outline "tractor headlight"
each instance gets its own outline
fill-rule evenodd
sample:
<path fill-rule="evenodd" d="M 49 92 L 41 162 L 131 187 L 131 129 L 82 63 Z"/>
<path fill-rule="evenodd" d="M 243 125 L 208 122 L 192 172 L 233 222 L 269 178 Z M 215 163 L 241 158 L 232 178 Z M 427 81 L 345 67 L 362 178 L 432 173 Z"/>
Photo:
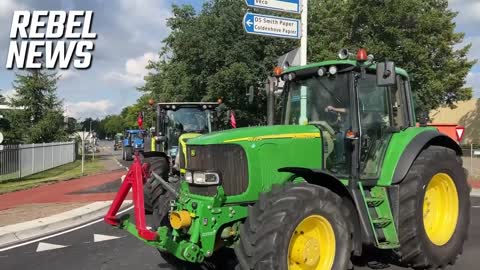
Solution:
<path fill-rule="evenodd" d="M 187 171 L 185 175 L 185 179 L 188 183 L 196 185 L 216 185 L 220 184 L 220 178 L 219 174 L 215 172 L 195 171 Z"/>

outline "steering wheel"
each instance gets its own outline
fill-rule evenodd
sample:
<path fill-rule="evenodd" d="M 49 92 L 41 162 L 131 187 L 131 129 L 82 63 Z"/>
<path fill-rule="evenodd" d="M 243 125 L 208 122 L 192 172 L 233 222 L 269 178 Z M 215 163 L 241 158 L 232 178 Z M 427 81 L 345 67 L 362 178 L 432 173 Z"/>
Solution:
<path fill-rule="evenodd" d="M 325 121 L 311 121 L 313 122 L 309 122 L 309 124 L 316 125 L 321 127 L 320 130 L 325 143 L 325 155 L 324 162 L 325 162 L 324 166 L 326 166 L 326 162 L 329 157 L 333 151 L 334 149 L 334 144 L 335 132 L 331 126 Z"/>

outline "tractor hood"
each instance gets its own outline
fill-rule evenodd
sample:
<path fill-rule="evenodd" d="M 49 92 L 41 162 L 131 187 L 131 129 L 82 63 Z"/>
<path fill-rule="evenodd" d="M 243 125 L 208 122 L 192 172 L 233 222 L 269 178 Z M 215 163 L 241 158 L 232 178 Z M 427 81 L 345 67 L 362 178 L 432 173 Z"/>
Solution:
<path fill-rule="evenodd" d="M 189 140 L 187 144 L 198 145 L 217 144 L 264 140 L 273 139 L 283 139 L 306 138 L 315 138 L 321 136 L 318 128 L 310 125 L 298 126 L 290 126 L 268 126 L 232 129 L 224 131 L 211 133 Z"/>

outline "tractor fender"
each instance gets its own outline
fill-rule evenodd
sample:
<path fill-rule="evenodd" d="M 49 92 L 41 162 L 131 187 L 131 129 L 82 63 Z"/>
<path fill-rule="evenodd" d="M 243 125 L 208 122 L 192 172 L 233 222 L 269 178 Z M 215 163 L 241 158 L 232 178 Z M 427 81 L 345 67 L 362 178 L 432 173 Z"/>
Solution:
<path fill-rule="evenodd" d="M 353 223 L 354 229 L 354 255 L 361 255 L 363 244 L 369 244 L 374 239 L 370 224 L 368 220 L 368 216 L 364 216 L 367 212 L 362 209 L 358 209 L 366 204 L 357 202 L 359 198 L 344 185 L 338 178 L 327 172 L 321 170 L 297 167 L 287 167 L 278 169 L 279 172 L 293 173 L 289 180 L 290 182 L 299 177 L 303 178 L 310 184 L 324 187 L 344 198 L 348 198 L 353 213 L 354 219 Z"/>
<path fill-rule="evenodd" d="M 448 136 L 443 134 L 436 130 L 429 130 L 419 134 L 412 139 L 405 149 L 398 162 L 392 180 L 392 184 L 399 184 L 406 176 L 410 168 L 417 157 L 425 148 L 432 145 L 439 146 L 443 146 L 451 149 L 455 151 L 459 157 L 462 155 L 462 151 L 460 147 L 457 142 L 456 142 Z"/>

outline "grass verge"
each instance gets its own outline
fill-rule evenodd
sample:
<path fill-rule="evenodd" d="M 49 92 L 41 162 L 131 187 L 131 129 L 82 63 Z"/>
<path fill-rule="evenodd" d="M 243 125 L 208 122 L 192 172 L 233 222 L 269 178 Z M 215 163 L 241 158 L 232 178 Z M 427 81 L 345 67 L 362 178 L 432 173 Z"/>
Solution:
<path fill-rule="evenodd" d="M 81 168 L 81 160 L 75 160 L 77 161 L 64 165 L 39 173 L 20 179 L 12 181 L 0 182 L 0 194 L 33 188 L 41 185 L 82 177 Z M 97 159 L 93 161 L 86 159 L 84 166 L 84 175 L 90 175 L 105 170 L 102 162 Z"/>

